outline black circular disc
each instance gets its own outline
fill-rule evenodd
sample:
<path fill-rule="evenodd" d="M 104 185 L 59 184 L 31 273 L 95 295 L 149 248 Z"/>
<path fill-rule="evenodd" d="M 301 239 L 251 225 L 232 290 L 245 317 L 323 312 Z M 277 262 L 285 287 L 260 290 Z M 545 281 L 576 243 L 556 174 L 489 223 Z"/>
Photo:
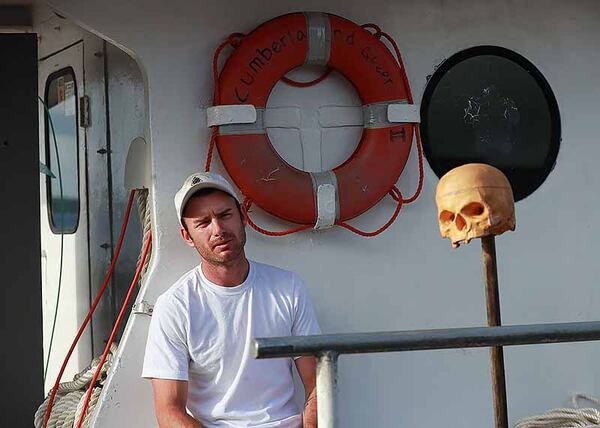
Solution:
<path fill-rule="evenodd" d="M 425 155 L 434 172 L 440 177 L 453 168 L 468 163 L 485 163 L 500 169 L 507 177 L 512 185 L 515 201 L 521 200 L 535 191 L 547 177 L 555 164 L 560 144 L 560 115 L 555 97 L 547 81 L 535 66 L 524 57 L 510 50 L 494 46 L 477 46 L 457 53 L 442 63 L 430 79 L 424 93 L 421 108 L 421 130 Z"/>

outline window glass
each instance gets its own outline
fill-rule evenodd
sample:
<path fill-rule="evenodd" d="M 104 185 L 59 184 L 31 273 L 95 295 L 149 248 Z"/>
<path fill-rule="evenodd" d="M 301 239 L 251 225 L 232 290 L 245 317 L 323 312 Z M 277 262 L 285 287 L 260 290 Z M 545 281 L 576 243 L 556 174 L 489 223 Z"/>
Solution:
<path fill-rule="evenodd" d="M 557 104 L 549 84 L 533 64 L 515 52 L 495 46 L 479 46 L 457 53 L 441 64 L 429 81 L 425 91 L 421 107 L 423 143 L 426 156 L 433 170 L 440 177 L 453 168 L 463 164 L 477 162 L 490 164 L 502 170 L 511 183 L 516 201 L 522 199 L 534 192 L 542 183 L 553 168 L 558 153 L 560 138 L 560 118 Z"/>
<path fill-rule="evenodd" d="M 51 123 L 46 113 L 46 156 L 47 164 L 55 178 L 47 177 L 47 188 L 49 216 L 51 230 L 55 233 L 74 233 L 77 228 L 79 217 L 78 127 L 77 116 L 77 90 L 74 73 L 70 67 L 49 75 L 46 86 L 45 103 L 50 113 Z M 52 130 L 52 124 L 55 132 L 57 151 L 55 145 Z M 59 177 L 59 173 L 62 181 L 62 199 Z"/>

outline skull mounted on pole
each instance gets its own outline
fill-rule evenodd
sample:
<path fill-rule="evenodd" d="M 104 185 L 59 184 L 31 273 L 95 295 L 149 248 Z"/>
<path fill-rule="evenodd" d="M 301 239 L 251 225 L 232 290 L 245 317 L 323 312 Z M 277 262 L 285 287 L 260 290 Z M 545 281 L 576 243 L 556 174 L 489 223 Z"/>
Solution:
<path fill-rule="evenodd" d="M 466 164 L 450 171 L 441 178 L 436 190 L 436 203 L 438 210 L 438 221 L 441 235 L 451 240 L 453 248 L 459 247 L 460 243 L 468 244 L 473 238 L 481 238 L 488 326 L 501 326 L 495 241 L 495 236 L 515 228 L 514 198 L 510 183 L 504 174 L 494 167 L 484 164 Z M 491 347 L 490 352 L 491 374 L 494 405 L 495 428 L 508 428 L 503 351 L 501 347 Z"/>

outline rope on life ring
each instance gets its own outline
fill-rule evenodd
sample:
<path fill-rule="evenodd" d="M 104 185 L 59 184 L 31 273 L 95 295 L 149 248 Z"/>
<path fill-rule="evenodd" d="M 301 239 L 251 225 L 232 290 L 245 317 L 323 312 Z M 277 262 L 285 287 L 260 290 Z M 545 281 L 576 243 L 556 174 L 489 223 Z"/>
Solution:
<path fill-rule="evenodd" d="M 288 230 L 273 233 L 260 227 L 249 218 L 249 224 L 256 230 L 269 236 L 281 236 L 311 228 L 322 229 L 337 225 L 364 236 L 374 236 L 384 231 L 395 221 L 403 204 L 411 203 L 420 195 L 423 183 L 423 163 L 419 129 L 414 123 L 394 123 L 389 120 L 389 108 L 403 103 L 412 105 L 413 101 L 399 49 L 393 38 L 374 24 L 359 25 L 338 16 L 322 13 L 293 13 L 275 18 L 262 24 L 249 34 L 235 33 L 226 38 L 216 49 L 213 60 L 214 106 L 221 107 L 249 105 L 255 109 L 255 120 L 240 123 L 209 124 L 212 128 L 205 169 L 210 169 L 214 146 L 218 148 L 224 167 L 245 196 L 246 213 L 253 203 L 277 217 L 299 225 Z M 278 80 L 300 87 L 311 86 L 325 79 L 332 70 L 341 73 L 354 85 L 362 101 L 365 120 L 361 141 L 350 158 L 331 171 L 311 173 L 294 168 L 278 155 L 271 143 L 265 129 L 263 118 L 269 94 Z M 376 205 L 388 193 L 398 204 L 389 221 L 375 232 L 364 232 L 346 222 Z M 408 159 L 413 138 L 413 131 L 416 135 L 419 164 L 419 180 L 414 196 L 404 199 L 395 185 Z M 324 74 L 311 82 L 294 82 L 284 76 L 288 71 L 305 64 L 319 64 L 327 67 Z M 218 68 L 219 56 L 228 45 L 234 48 L 219 74 Z M 390 42 L 394 53 L 383 43 L 382 38 Z"/>

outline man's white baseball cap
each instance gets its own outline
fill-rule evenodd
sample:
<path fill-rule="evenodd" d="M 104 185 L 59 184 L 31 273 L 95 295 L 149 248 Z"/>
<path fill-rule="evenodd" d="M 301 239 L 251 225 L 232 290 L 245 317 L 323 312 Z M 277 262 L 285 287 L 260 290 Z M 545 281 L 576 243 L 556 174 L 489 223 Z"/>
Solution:
<path fill-rule="evenodd" d="M 224 192 L 230 195 L 240 204 L 240 200 L 233 187 L 224 177 L 218 174 L 209 172 L 201 172 L 199 173 L 195 173 L 186 178 L 182 186 L 176 194 L 174 200 L 178 218 L 181 226 L 183 226 L 182 220 L 182 216 L 185 206 L 192 195 L 201 189 L 210 188 L 216 189 Z"/>

